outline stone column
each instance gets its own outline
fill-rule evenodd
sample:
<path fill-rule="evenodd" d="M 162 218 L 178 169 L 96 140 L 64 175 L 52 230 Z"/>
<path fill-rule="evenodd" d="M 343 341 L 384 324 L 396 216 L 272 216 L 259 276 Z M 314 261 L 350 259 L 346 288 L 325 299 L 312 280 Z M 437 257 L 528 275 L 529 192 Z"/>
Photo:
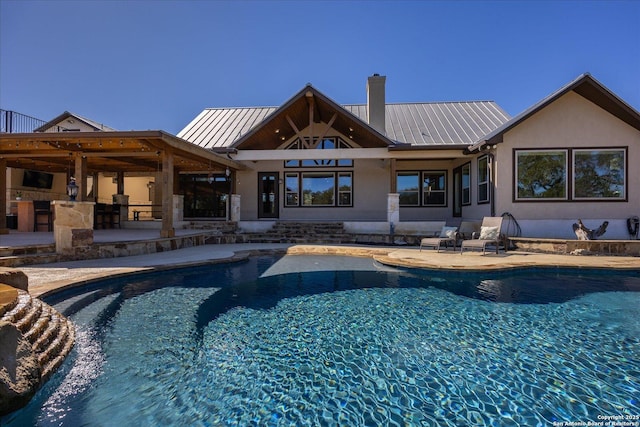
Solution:
<path fill-rule="evenodd" d="M 93 243 L 94 202 L 77 202 L 54 200 L 52 204 L 55 214 L 54 229 L 54 233 L 56 248 L 56 252 L 65 255 L 73 255 L 88 251 Z"/>
<path fill-rule="evenodd" d="M 391 224 L 398 224 L 400 220 L 399 211 L 399 193 L 388 193 L 388 200 L 387 221 Z"/>
<path fill-rule="evenodd" d="M 231 196 L 230 215 L 230 221 L 237 222 L 239 222 L 241 218 L 240 217 L 241 199 L 241 195 L 237 194 L 232 194 Z"/>

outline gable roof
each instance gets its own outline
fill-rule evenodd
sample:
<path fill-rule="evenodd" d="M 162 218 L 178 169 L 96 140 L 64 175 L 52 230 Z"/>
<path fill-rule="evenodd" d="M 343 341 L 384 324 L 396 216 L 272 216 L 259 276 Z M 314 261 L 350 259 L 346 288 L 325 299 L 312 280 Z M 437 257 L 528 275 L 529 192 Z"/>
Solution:
<path fill-rule="evenodd" d="M 77 120 L 89 126 L 95 130 L 93 131 L 116 131 L 114 129 L 92 120 L 70 112 L 66 111 L 61 114 L 48 122 L 37 128 L 32 132 L 44 132 L 51 131 L 50 128 L 55 127 L 57 128 L 53 131 L 58 131 L 58 128 L 62 128 L 62 130 L 67 130 L 67 126 L 62 126 L 60 123 L 67 120 Z"/>
<path fill-rule="evenodd" d="M 510 118 L 494 101 L 447 102 L 425 103 L 394 103 L 385 105 L 386 117 L 386 136 L 379 133 L 367 124 L 367 105 L 360 104 L 339 105 L 309 85 L 280 107 L 209 108 L 204 110 L 177 135 L 182 138 L 202 147 L 211 149 L 246 148 L 245 142 L 253 135 L 259 134 L 263 137 L 272 139 L 276 129 L 293 131 L 286 118 L 287 113 L 299 129 L 306 127 L 309 121 L 306 108 L 305 93 L 310 90 L 317 101 L 318 111 L 323 122 L 328 123 L 335 112 L 337 116 L 332 126 L 345 135 L 352 135 L 356 143 L 366 133 L 370 145 L 372 138 L 377 146 L 409 145 L 413 147 L 436 147 L 467 146 L 476 142 L 489 132 L 500 126 Z M 294 120 L 292 114 L 297 111 L 298 118 Z"/>
<path fill-rule="evenodd" d="M 486 135 L 479 141 L 469 147 L 468 150 L 473 151 L 478 149 L 485 145 L 490 145 L 502 142 L 505 133 L 572 90 L 573 91 L 636 129 L 640 131 L 640 113 L 634 109 L 594 78 L 588 73 L 584 73 L 558 90 L 511 119 L 496 129 Z"/>

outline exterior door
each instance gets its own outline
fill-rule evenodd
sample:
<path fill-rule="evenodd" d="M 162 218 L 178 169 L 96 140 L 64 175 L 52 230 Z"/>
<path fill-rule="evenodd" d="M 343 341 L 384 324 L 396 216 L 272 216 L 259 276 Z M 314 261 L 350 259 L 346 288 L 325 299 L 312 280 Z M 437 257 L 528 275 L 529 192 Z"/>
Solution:
<path fill-rule="evenodd" d="M 258 174 L 258 218 L 279 218 L 279 199 L 278 188 L 279 172 L 264 172 Z"/>

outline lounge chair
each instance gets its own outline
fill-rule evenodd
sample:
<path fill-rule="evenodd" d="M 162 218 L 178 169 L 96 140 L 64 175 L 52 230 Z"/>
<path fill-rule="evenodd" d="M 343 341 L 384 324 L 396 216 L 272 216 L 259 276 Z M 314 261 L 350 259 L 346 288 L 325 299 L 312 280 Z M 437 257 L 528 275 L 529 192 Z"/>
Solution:
<path fill-rule="evenodd" d="M 475 232 L 479 233 L 481 229 L 481 225 L 482 221 L 473 221 L 463 220 L 458 228 L 458 238 L 462 240 L 470 239 L 473 237 L 473 233 Z"/>
<path fill-rule="evenodd" d="M 433 247 L 439 252 L 440 247 L 443 243 L 447 248 L 449 243 L 453 243 L 454 252 L 456 248 L 456 243 L 458 238 L 457 233 L 457 227 L 449 227 L 445 225 L 442 228 L 438 237 L 422 238 L 420 244 L 420 252 L 424 246 Z"/>
<path fill-rule="evenodd" d="M 473 233 L 472 239 L 467 240 L 463 240 L 460 249 L 461 255 L 465 249 L 482 249 L 484 255 L 486 252 L 487 245 L 495 245 L 497 255 L 499 252 L 499 246 L 501 238 L 502 217 L 484 217 L 482 223 L 480 230 L 480 233 Z"/>

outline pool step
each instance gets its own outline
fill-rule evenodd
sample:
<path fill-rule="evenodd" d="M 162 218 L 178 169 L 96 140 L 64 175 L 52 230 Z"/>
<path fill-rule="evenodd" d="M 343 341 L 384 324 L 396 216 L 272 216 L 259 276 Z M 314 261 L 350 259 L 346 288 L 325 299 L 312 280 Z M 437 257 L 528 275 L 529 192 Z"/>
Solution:
<path fill-rule="evenodd" d="M 41 381 L 44 382 L 60 365 L 72 349 L 75 339 L 75 330 L 73 324 L 52 307 L 36 298 L 32 298 L 28 293 L 19 289 L 15 305 L 0 317 L 0 321 L 4 321 L 14 324 L 22 333 L 24 338 L 30 342 L 33 352 L 37 359 L 41 370 Z"/>

